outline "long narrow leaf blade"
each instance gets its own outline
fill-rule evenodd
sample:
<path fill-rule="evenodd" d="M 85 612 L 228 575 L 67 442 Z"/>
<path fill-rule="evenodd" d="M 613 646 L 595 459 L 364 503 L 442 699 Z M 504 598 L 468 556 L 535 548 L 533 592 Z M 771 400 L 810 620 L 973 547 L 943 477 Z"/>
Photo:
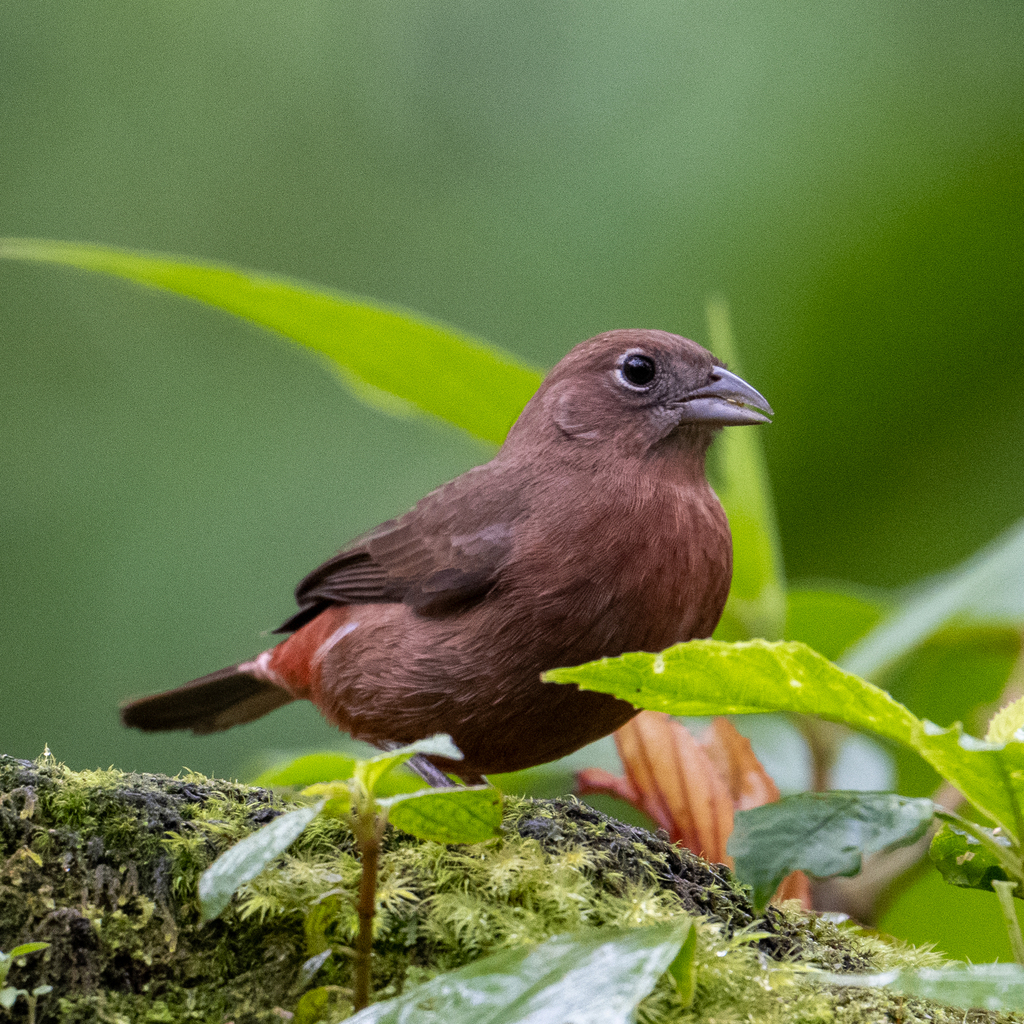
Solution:
<path fill-rule="evenodd" d="M 823 983 L 844 986 L 883 988 L 905 995 L 930 999 L 936 1002 L 966 1009 L 974 1008 L 995 1011 L 1019 1011 L 1024 1009 L 1024 968 L 1011 963 L 993 963 L 941 969 L 896 970 L 875 974 L 856 975 L 817 973 L 807 976 Z"/>
<path fill-rule="evenodd" d="M 404 1024 L 414 1020 L 420 1024 L 579 1024 L 630 1024 L 636 1007 L 670 966 L 693 926 L 688 919 L 619 933 L 601 931 L 584 935 L 559 935 L 534 947 L 508 949 L 455 971 L 444 974 L 393 999 L 374 1004 L 349 1019 L 354 1024 Z"/>
<path fill-rule="evenodd" d="M 200 877 L 199 890 L 203 920 L 208 921 L 217 916 L 228 904 L 235 891 L 243 884 L 259 875 L 271 862 L 288 848 L 323 808 L 325 801 L 321 800 L 316 804 L 284 814 L 225 851 Z"/>
<path fill-rule="evenodd" d="M 1017 626 L 1024 622 L 1024 519 L 989 545 L 960 565 L 921 588 L 899 608 L 843 655 L 840 664 L 849 671 L 866 677 L 873 676 L 918 646 L 955 617 Z"/>
<path fill-rule="evenodd" d="M 0 257 L 58 264 L 107 274 L 195 299 L 265 327 L 327 357 L 359 396 L 370 400 L 382 393 L 423 412 L 432 414 L 486 441 L 499 444 L 543 377 L 538 371 L 496 347 L 408 311 L 392 308 L 300 281 L 258 273 L 231 266 L 106 246 L 49 240 L 0 238 Z"/>
<path fill-rule="evenodd" d="M 729 598 L 717 634 L 723 639 L 742 640 L 758 637 L 773 640 L 782 639 L 786 613 L 786 593 L 781 546 L 772 492 L 763 451 L 761 429 L 749 428 L 724 430 L 715 443 L 714 454 L 719 477 L 716 490 L 728 517 L 733 538 L 734 568 Z M 740 373 L 727 304 L 721 298 L 710 298 L 707 305 L 710 347 L 734 372 Z"/>

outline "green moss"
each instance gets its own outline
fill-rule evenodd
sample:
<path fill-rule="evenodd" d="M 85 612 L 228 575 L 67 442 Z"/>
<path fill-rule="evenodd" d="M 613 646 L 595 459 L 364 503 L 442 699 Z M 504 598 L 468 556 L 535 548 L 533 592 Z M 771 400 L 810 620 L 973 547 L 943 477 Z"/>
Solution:
<path fill-rule="evenodd" d="M 319 818 L 275 867 L 247 885 L 220 918 L 200 927 L 196 891 L 199 874 L 219 852 L 288 806 L 266 791 L 189 775 L 173 779 L 108 771 L 72 773 L 48 757 L 33 764 L 0 757 L 0 948 L 31 940 L 49 941 L 51 948 L 15 967 L 11 980 L 23 988 L 50 983 L 55 992 L 39 1001 L 39 1021 L 75 1022 L 193 1021 L 279 1024 L 281 1007 L 303 1022 L 342 1020 L 348 1013 L 349 947 L 357 929 L 352 900 L 359 873 L 351 836 L 343 823 Z M 806 967 L 859 971 L 940 962 L 935 954 L 901 947 L 819 918 L 774 909 L 756 920 L 745 892 L 721 866 L 712 866 L 644 831 L 614 821 L 572 800 L 508 800 L 504 838 L 475 846 L 447 848 L 388 830 L 382 855 L 373 980 L 378 999 L 497 950 L 580 928 L 649 924 L 686 911 L 699 916 L 698 989 L 694 1006 L 684 1011 L 668 984 L 659 985 L 640 1008 L 643 1024 L 677 1021 L 890 1021 L 996 1019 L 993 1015 L 953 1013 L 875 991 L 820 989 L 807 980 Z M 328 958 L 308 977 L 302 972 L 305 961 L 329 950 Z"/>

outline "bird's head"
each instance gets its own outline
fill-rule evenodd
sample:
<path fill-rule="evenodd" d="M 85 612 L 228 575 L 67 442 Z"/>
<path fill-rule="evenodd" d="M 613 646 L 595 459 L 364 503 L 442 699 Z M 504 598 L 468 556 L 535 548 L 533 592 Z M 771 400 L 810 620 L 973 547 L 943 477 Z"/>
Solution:
<path fill-rule="evenodd" d="M 509 434 L 508 442 L 517 447 L 541 440 L 548 449 L 553 443 L 564 452 L 577 448 L 613 448 L 616 455 L 641 457 L 654 450 L 689 449 L 703 454 L 717 429 L 724 426 L 769 423 L 773 410 L 759 392 L 723 366 L 715 356 L 693 341 L 662 331 L 630 329 L 607 332 L 575 346 L 547 376 Z"/>

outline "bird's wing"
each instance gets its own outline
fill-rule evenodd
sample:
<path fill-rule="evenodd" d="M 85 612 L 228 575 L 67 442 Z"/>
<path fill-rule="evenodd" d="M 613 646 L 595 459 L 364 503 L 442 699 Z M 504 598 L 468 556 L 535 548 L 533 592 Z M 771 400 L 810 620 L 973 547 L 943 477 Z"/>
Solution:
<path fill-rule="evenodd" d="M 506 481 L 492 479 L 491 466 L 484 466 L 461 476 L 423 498 L 412 510 L 397 519 L 389 520 L 359 538 L 307 576 L 298 585 L 295 596 L 301 610 L 278 630 L 295 630 L 332 604 L 403 602 L 424 615 L 444 615 L 479 600 L 492 587 L 512 545 L 514 523 L 522 516 L 524 495 L 500 485 Z"/>

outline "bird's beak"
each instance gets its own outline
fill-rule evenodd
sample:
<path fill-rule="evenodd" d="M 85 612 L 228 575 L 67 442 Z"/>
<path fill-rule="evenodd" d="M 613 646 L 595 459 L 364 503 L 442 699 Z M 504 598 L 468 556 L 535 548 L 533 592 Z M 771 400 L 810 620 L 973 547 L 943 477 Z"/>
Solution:
<path fill-rule="evenodd" d="M 738 376 L 723 368 L 716 367 L 708 384 L 693 392 L 684 399 L 680 407 L 680 423 L 698 423 L 717 426 L 770 423 L 773 410 L 762 395 Z"/>

